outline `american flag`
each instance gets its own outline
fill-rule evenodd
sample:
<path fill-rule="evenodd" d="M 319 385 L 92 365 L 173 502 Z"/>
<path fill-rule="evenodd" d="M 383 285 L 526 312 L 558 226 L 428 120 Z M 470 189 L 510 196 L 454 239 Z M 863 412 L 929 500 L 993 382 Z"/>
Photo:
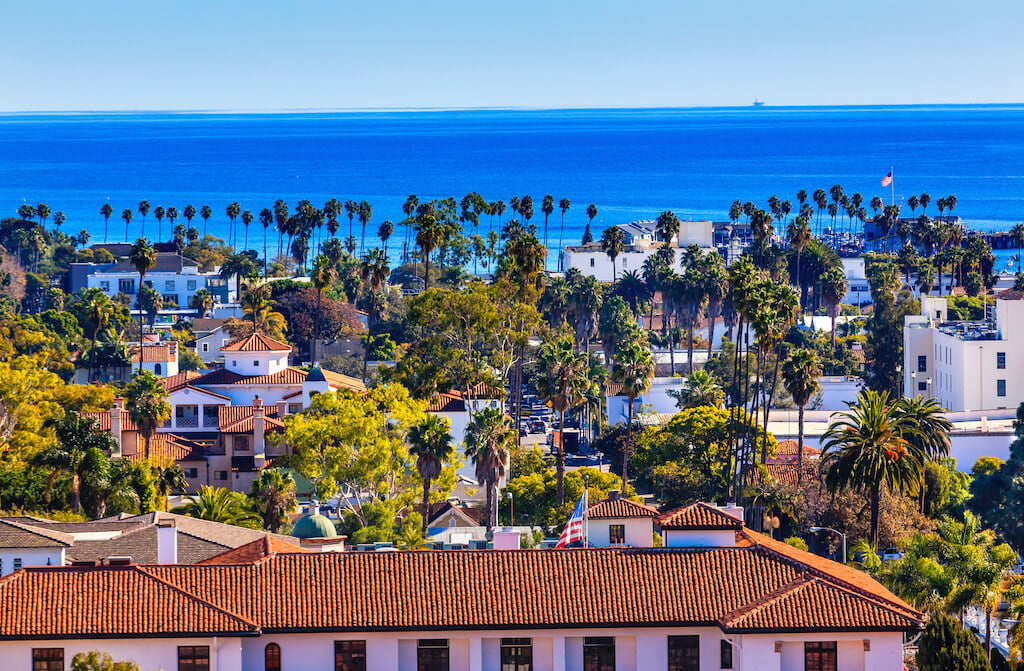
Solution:
<path fill-rule="evenodd" d="M 570 544 L 577 541 L 583 541 L 584 537 L 584 520 L 587 507 L 587 490 L 585 489 L 581 497 L 575 507 L 563 530 L 555 547 L 560 548 L 566 547 Z"/>
<path fill-rule="evenodd" d="M 890 185 L 893 180 L 892 172 L 893 172 L 891 168 L 886 176 L 882 178 L 881 182 L 881 186 L 885 187 Z"/>

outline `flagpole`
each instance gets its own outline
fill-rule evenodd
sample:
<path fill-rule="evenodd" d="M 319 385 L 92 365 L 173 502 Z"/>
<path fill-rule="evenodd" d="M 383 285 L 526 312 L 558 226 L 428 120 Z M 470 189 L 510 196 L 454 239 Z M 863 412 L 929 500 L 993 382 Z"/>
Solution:
<path fill-rule="evenodd" d="M 890 179 L 891 193 L 891 205 L 894 206 L 894 169 L 891 165 L 890 171 L 891 181 Z"/>
<path fill-rule="evenodd" d="M 588 477 L 585 481 L 583 515 L 583 540 L 584 548 L 589 547 L 589 516 L 588 512 L 589 502 Z"/>

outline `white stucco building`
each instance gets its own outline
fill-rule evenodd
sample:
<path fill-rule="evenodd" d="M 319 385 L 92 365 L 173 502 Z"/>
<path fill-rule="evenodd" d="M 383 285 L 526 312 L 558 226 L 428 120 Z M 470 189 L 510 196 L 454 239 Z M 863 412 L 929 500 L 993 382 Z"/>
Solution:
<path fill-rule="evenodd" d="M 250 561 L 210 562 L 193 566 L 129 564 L 26 569 L 0 581 L 0 653 L 7 669 L 63 671 L 76 652 L 98 650 L 138 663 L 141 668 L 231 671 L 418 671 L 722 671 L 901 671 L 904 633 L 922 628 L 923 616 L 865 574 L 736 526 L 724 529 L 719 508 L 696 503 L 684 513 L 690 538 L 676 547 L 531 550 L 264 553 Z"/>
<path fill-rule="evenodd" d="M 608 499 L 591 504 L 587 512 L 587 544 L 592 547 L 653 547 L 654 519 L 658 514 L 656 509 L 623 498 L 618 490 L 609 491 Z"/>
<path fill-rule="evenodd" d="M 201 272 L 196 262 L 177 254 L 161 252 L 157 254 L 155 266 L 146 273 L 145 282 L 161 296 L 165 305 L 187 308 L 192 297 L 198 290 L 207 289 L 219 303 L 233 303 L 238 300 L 236 278 L 221 279 L 218 268 L 211 272 Z M 134 300 L 139 288 L 139 273 L 130 261 L 126 260 L 112 265 L 100 265 L 87 271 L 86 288 L 98 288 L 111 297 L 121 293 L 131 296 Z"/>
<path fill-rule="evenodd" d="M 1016 408 L 1024 398 L 1024 358 L 1020 346 L 1024 339 L 1024 300 L 997 299 L 989 309 L 989 318 L 981 322 L 948 321 L 946 297 L 926 297 L 921 298 L 921 315 L 906 316 L 904 330 L 904 393 L 911 397 L 918 395 L 937 398 L 943 406 L 952 411 Z"/>
<path fill-rule="evenodd" d="M 626 249 L 615 259 L 615 276 L 631 271 L 640 272 L 647 258 L 653 256 L 664 243 L 654 237 L 655 221 L 638 221 L 617 226 L 624 231 Z M 613 266 L 610 257 L 601 249 L 600 239 L 588 245 L 566 246 L 563 251 L 564 269 L 574 268 L 603 282 L 613 282 Z M 705 253 L 714 249 L 714 221 L 686 221 L 681 223 L 679 233 L 672 241 L 672 246 L 677 248 L 673 268 L 680 273 L 685 270 L 682 260 L 684 249 L 694 243 Z"/>

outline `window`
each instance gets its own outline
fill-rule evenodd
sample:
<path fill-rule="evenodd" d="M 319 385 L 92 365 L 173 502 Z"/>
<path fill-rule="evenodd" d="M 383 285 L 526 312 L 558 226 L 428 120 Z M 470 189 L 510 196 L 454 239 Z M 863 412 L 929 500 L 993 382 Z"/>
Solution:
<path fill-rule="evenodd" d="M 620 545 L 625 543 L 625 526 L 622 524 L 613 524 L 609 526 L 609 540 L 612 545 Z"/>
<path fill-rule="evenodd" d="M 135 283 L 134 279 L 119 279 L 119 291 L 123 293 L 130 294 L 135 294 Z"/>
<path fill-rule="evenodd" d="M 289 403 L 287 410 L 288 414 L 295 414 L 301 412 L 302 408 L 302 403 Z"/>
<path fill-rule="evenodd" d="M 258 367 L 259 365 L 259 361 L 257 360 L 253 360 L 254 366 Z"/>
<path fill-rule="evenodd" d="M 917 358 L 917 372 L 927 372 L 927 355 L 919 355 Z"/>
<path fill-rule="evenodd" d="M 927 391 L 927 383 L 925 382 L 918 382 L 918 391 Z"/>
<path fill-rule="evenodd" d="M 335 641 L 335 671 L 366 671 L 366 645 L 364 640 L 353 640 L 351 641 Z"/>
<path fill-rule="evenodd" d="M 188 468 L 184 469 L 185 477 L 190 479 L 194 479 L 198 477 L 198 468 Z"/>
<path fill-rule="evenodd" d="M 64 671 L 64 652 L 63 648 L 34 648 L 32 652 L 33 665 L 31 670 L 35 671 Z"/>
<path fill-rule="evenodd" d="M 178 651 L 178 671 L 209 671 L 210 665 L 209 646 L 179 646 Z"/>
<path fill-rule="evenodd" d="M 13 566 L 14 570 L 17 570 L 22 568 L 22 558 L 20 557 L 15 557 L 13 560 Z"/>
<path fill-rule="evenodd" d="M 583 656 L 583 671 L 615 671 L 615 650 L 614 637 L 586 637 L 584 641 Z"/>
<path fill-rule="evenodd" d="M 188 280 L 187 283 L 187 290 L 192 291 L 196 290 L 197 286 L 196 280 Z"/>
<path fill-rule="evenodd" d="M 693 635 L 685 636 L 668 636 L 668 671 L 700 671 L 699 652 L 699 636 Z"/>
<path fill-rule="evenodd" d="M 500 671 L 532 671 L 532 640 L 528 638 L 503 638 L 501 642 L 500 659 Z"/>
<path fill-rule="evenodd" d="M 175 291 L 175 281 L 173 280 L 166 280 L 165 283 L 165 291 Z"/>
<path fill-rule="evenodd" d="M 204 353 L 209 352 L 209 343 L 204 342 L 203 344 L 202 342 L 202 350 Z"/>
<path fill-rule="evenodd" d="M 623 268 L 629 267 L 628 266 L 628 257 L 625 257 L 624 255 L 622 262 Z"/>
<path fill-rule="evenodd" d="M 449 671 L 449 651 L 447 639 L 422 639 L 418 641 L 417 656 L 417 671 Z"/>
<path fill-rule="evenodd" d="M 997 369 L 1006 369 L 1006 356 L 1005 352 L 997 352 Z"/>
<path fill-rule="evenodd" d="M 265 658 L 264 671 L 281 671 L 281 653 L 279 645 L 275 643 L 270 643 L 265 648 Z"/>
<path fill-rule="evenodd" d="M 162 367 L 161 363 L 155 363 L 154 366 L 154 374 L 158 376 L 162 376 Z"/>
<path fill-rule="evenodd" d="M 592 258 L 590 260 L 590 266 L 593 267 L 595 266 L 595 260 L 596 259 Z"/>
<path fill-rule="evenodd" d="M 109 292 L 110 288 L 110 284 L 109 281 L 104 281 L 100 282 L 100 289 L 104 292 Z"/>
<path fill-rule="evenodd" d="M 805 645 L 805 671 L 837 671 L 837 646 L 836 642 L 807 642 Z"/>
<path fill-rule="evenodd" d="M 1006 397 L 1006 379 L 998 379 L 997 382 L 997 397 Z"/>
<path fill-rule="evenodd" d="M 238 451 L 245 451 L 249 450 L 249 443 L 248 436 L 239 435 L 234 437 L 233 442 L 233 450 Z"/>
<path fill-rule="evenodd" d="M 222 470 L 218 470 L 214 472 L 214 479 L 224 481 L 222 480 L 227 480 L 227 471 Z"/>
<path fill-rule="evenodd" d="M 733 669 L 733 646 L 728 640 L 721 640 L 720 645 L 720 668 L 725 669 Z"/>
<path fill-rule="evenodd" d="M 237 367 L 237 360 L 232 360 L 232 367 Z"/>

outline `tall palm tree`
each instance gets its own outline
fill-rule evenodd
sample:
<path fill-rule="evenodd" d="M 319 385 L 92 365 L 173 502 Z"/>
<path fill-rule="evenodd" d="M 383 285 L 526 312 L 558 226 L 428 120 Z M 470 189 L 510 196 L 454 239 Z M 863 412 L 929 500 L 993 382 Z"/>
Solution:
<path fill-rule="evenodd" d="M 577 403 L 587 385 L 588 362 L 586 353 L 575 351 L 573 339 L 568 335 L 544 343 L 538 351 L 538 363 L 539 373 L 536 379 L 538 394 L 551 403 L 551 407 L 559 415 L 559 436 L 556 454 L 557 495 L 558 505 L 564 504 L 564 436 L 565 414 L 568 409 Z"/>
<path fill-rule="evenodd" d="M 243 250 L 248 248 L 247 238 L 248 234 L 248 228 L 254 219 L 253 214 L 248 210 L 244 210 L 241 215 L 241 217 L 244 227 L 244 239 Z"/>
<path fill-rule="evenodd" d="M 586 211 L 588 218 L 588 222 L 587 227 L 589 231 L 591 225 L 593 220 L 598 214 L 598 207 L 592 203 L 587 206 Z"/>
<path fill-rule="evenodd" d="M 237 218 L 241 213 L 241 205 L 237 202 L 232 202 L 227 206 L 225 211 L 227 216 L 229 219 L 229 225 L 228 244 L 233 246 L 235 241 L 235 223 Z"/>
<path fill-rule="evenodd" d="M 879 505 L 882 486 L 894 491 L 904 491 L 918 486 L 922 457 L 907 439 L 912 429 L 897 403 L 890 403 L 888 393 L 868 389 L 860 393 L 856 401 L 848 404 L 849 410 L 836 415 L 823 437 L 824 445 L 821 467 L 825 472 L 825 484 L 832 493 L 847 487 L 868 492 L 871 507 L 870 542 L 876 548 L 878 543 Z"/>
<path fill-rule="evenodd" d="M 158 234 L 157 241 L 160 241 L 162 237 L 162 221 L 165 215 L 165 211 L 163 207 L 158 205 L 154 210 L 154 215 L 157 220 L 158 224 Z"/>
<path fill-rule="evenodd" d="M 219 276 L 222 280 L 229 281 L 233 276 L 236 280 L 236 293 L 241 299 L 242 284 L 246 281 L 252 281 L 259 277 L 259 269 L 255 258 L 254 260 L 255 253 L 240 252 L 229 255 L 220 267 Z"/>
<path fill-rule="evenodd" d="M 188 227 L 191 227 L 191 223 L 197 213 L 196 208 L 190 204 L 186 204 L 182 210 L 182 214 L 186 221 Z"/>
<path fill-rule="evenodd" d="M 564 227 L 564 219 L 566 212 L 571 208 L 571 203 L 569 198 L 561 198 L 559 202 L 559 206 L 561 213 L 561 218 L 559 238 L 559 271 L 563 271 L 563 249 Z"/>
<path fill-rule="evenodd" d="M 628 482 L 628 466 L 632 456 L 634 436 L 633 422 L 635 400 L 649 389 L 655 370 L 654 363 L 646 343 L 631 341 L 623 344 L 616 350 L 612 372 L 612 380 L 622 385 L 622 391 L 628 399 L 628 422 L 627 426 L 628 440 L 623 456 L 622 478 L 624 487 Z"/>
<path fill-rule="evenodd" d="M 384 256 L 387 257 L 388 241 L 394 232 L 394 224 L 389 220 L 383 221 L 378 230 L 378 236 L 381 240 L 383 247 Z"/>
<path fill-rule="evenodd" d="M 841 302 L 847 292 L 847 281 L 845 275 L 841 269 L 831 265 L 821 276 L 821 283 L 822 299 L 825 303 L 827 313 L 831 321 L 831 337 L 833 351 L 835 348 L 835 320 L 839 315 Z"/>
<path fill-rule="evenodd" d="M 1024 248 L 1024 223 L 1017 223 L 1011 230 L 1010 234 L 1011 240 L 1016 247 L 1018 252 L 1017 257 L 1017 272 L 1020 273 L 1022 269 L 1021 263 L 1022 253 L 1022 248 Z"/>
<path fill-rule="evenodd" d="M 427 415 L 422 421 L 410 427 L 408 438 L 410 455 L 416 458 L 416 468 L 423 482 L 422 504 L 423 508 L 422 528 L 426 532 L 429 513 L 431 483 L 441 474 L 443 463 L 451 458 L 454 451 L 452 444 L 453 439 L 449 431 L 450 426 L 448 418 L 437 415 Z"/>
<path fill-rule="evenodd" d="M 156 432 L 171 417 L 171 407 L 167 401 L 168 394 L 160 379 L 148 371 L 143 370 L 136 375 L 125 389 L 126 407 L 129 416 L 136 425 L 144 441 L 143 457 L 148 461 L 150 453 L 150 445 L 152 437 Z"/>
<path fill-rule="evenodd" d="M 139 289 L 137 295 L 141 297 L 145 274 L 156 265 L 157 253 L 152 245 L 144 238 L 139 238 L 133 246 L 129 254 L 129 260 L 139 273 L 140 277 Z M 140 328 L 140 344 L 143 330 L 142 308 L 139 304 L 140 314 L 139 320 Z M 140 358 L 140 371 L 141 369 L 141 356 Z"/>
<path fill-rule="evenodd" d="M 820 388 L 819 380 L 822 370 L 815 354 L 812 350 L 798 348 L 791 351 L 789 357 L 783 365 L 782 374 L 784 384 L 798 410 L 798 480 L 802 480 L 804 457 L 804 416 L 805 408 Z"/>
<path fill-rule="evenodd" d="M 701 269 L 704 275 L 705 313 L 708 320 L 708 347 L 707 356 L 710 361 L 713 347 L 716 321 L 722 315 L 729 292 L 728 276 L 724 261 L 717 251 L 712 250 L 709 254 L 704 257 Z"/>
<path fill-rule="evenodd" d="M 907 439 L 925 459 L 935 461 L 948 456 L 951 448 L 950 433 L 953 427 L 946 415 L 947 411 L 935 397 L 925 398 L 919 395 L 912 398 L 903 397 L 898 402 L 899 410 L 912 429 Z M 922 470 L 919 475 L 921 484 L 919 492 L 919 506 L 924 512 L 924 463 L 922 463 Z"/>
<path fill-rule="evenodd" d="M 544 224 L 543 243 L 546 248 L 548 245 L 548 222 L 549 216 L 554 212 L 554 200 L 552 194 L 548 194 L 543 197 L 541 210 L 544 215 Z"/>
<path fill-rule="evenodd" d="M 203 484 L 196 495 L 188 496 L 184 504 L 173 509 L 172 512 L 200 519 L 249 528 L 257 529 L 262 527 L 263 519 L 249 508 L 244 494 L 223 488 L 216 488 Z"/>
<path fill-rule="evenodd" d="M 680 229 L 681 223 L 677 216 L 672 211 L 664 211 L 658 217 L 656 221 L 656 234 L 664 244 L 670 245 L 672 240 L 678 233 Z"/>
<path fill-rule="evenodd" d="M 487 528 L 497 525 L 497 486 L 505 476 L 511 453 L 517 442 L 517 434 L 513 429 L 511 421 L 501 408 L 484 408 L 473 414 L 466 430 L 465 455 L 474 464 L 476 478 L 480 485 L 486 489 L 486 500 Z"/>
<path fill-rule="evenodd" d="M 697 264 L 690 264 L 678 281 L 675 293 L 677 311 L 687 329 L 688 370 L 692 374 L 694 369 L 693 352 L 694 329 L 705 306 L 707 299 L 705 289 L 704 275 Z"/>
<path fill-rule="evenodd" d="M 150 205 L 147 200 L 142 200 L 138 205 L 138 211 L 142 218 L 142 225 L 141 234 L 144 238 L 145 230 L 145 220 L 146 216 L 150 210 Z"/>
<path fill-rule="evenodd" d="M 264 276 L 265 280 L 268 275 L 268 263 L 267 240 L 267 232 L 269 228 L 274 222 L 274 216 L 270 209 L 264 208 L 260 211 L 259 216 L 260 222 L 263 228 L 263 244 Z"/>
<path fill-rule="evenodd" d="M 55 478 L 60 472 L 71 474 L 70 494 L 72 498 L 72 511 L 77 514 L 81 513 L 81 494 L 82 484 L 104 479 L 109 469 L 107 454 L 115 448 L 115 438 L 109 433 L 99 429 L 95 420 L 85 418 L 73 411 L 69 411 L 53 424 L 56 443 L 37 454 L 31 462 L 36 467 L 52 469 L 47 481 L 47 496 Z"/>
<path fill-rule="evenodd" d="M 129 208 L 123 210 L 121 217 L 125 222 L 126 226 L 125 242 L 129 241 L 129 231 L 128 227 L 133 217 L 133 211 Z"/>
<path fill-rule="evenodd" d="M 602 237 L 601 245 L 602 251 L 608 255 L 613 265 L 613 284 L 616 280 L 616 269 L 615 260 L 625 249 L 625 238 L 623 230 L 616 225 L 605 230 Z"/>
<path fill-rule="evenodd" d="M 801 255 L 803 250 L 811 240 L 811 234 L 807 221 L 798 215 L 789 225 L 787 232 L 787 238 L 790 245 L 796 252 L 796 271 L 794 279 L 797 287 L 804 287 L 804 282 L 801 273 Z"/>
<path fill-rule="evenodd" d="M 87 324 L 91 329 L 91 343 L 89 363 L 89 381 L 93 381 L 94 364 L 98 353 L 97 344 L 99 333 L 106 330 L 113 324 L 116 313 L 115 305 L 108 295 L 99 290 L 89 290 L 83 295 L 82 308 L 85 315 Z"/>
<path fill-rule="evenodd" d="M 112 216 L 113 212 L 112 206 L 108 203 L 104 203 L 100 208 L 100 212 L 104 219 L 104 243 L 106 243 L 108 238 L 107 234 L 108 230 L 108 224 L 110 216 Z"/>
<path fill-rule="evenodd" d="M 314 268 L 310 276 L 311 281 L 317 294 L 317 315 L 315 327 L 315 341 L 320 339 L 321 335 L 322 311 L 322 296 L 324 291 L 332 286 L 337 279 L 338 275 L 336 268 L 325 255 L 321 254 L 314 259 Z M 311 357 L 314 353 L 311 348 Z"/>
<path fill-rule="evenodd" d="M 294 478 L 289 471 L 277 468 L 269 468 L 261 471 L 259 477 L 252 482 L 249 497 L 252 502 L 254 510 L 262 516 L 264 528 L 276 533 L 288 520 L 287 514 L 296 507 L 296 484 Z"/>
<path fill-rule="evenodd" d="M 445 225 L 432 214 L 428 213 L 417 217 L 415 226 L 416 234 L 416 242 L 422 252 L 425 272 L 424 283 L 424 289 L 429 288 L 430 282 L 430 255 L 443 241 L 445 234 Z"/>
<path fill-rule="evenodd" d="M 203 237 L 205 238 L 207 234 L 207 224 L 209 219 L 212 215 L 212 211 L 209 205 L 202 205 L 200 211 L 200 215 L 203 220 L 204 224 L 203 231 Z"/>

